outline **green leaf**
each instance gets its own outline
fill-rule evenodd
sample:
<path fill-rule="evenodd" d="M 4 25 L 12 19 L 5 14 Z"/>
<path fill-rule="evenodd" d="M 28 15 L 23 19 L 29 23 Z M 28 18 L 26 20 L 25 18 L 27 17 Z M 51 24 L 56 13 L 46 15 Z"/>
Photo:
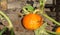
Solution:
<path fill-rule="evenodd" d="M 26 5 L 25 8 L 29 11 L 31 12 L 35 10 L 34 9 L 31 5 Z"/>
<path fill-rule="evenodd" d="M 47 23 L 45 23 L 40 27 L 39 32 L 39 34 L 42 35 L 49 35 L 51 34 L 47 33 L 45 28 L 48 26 Z"/>
<path fill-rule="evenodd" d="M 7 29 L 7 27 L 5 27 L 0 31 L 0 35 L 2 35 Z"/>
<path fill-rule="evenodd" d="M 48 32 L 47 33 L 45 28 L 47 27 L 47 23 L 44 23 L 40 28 L 34 31 L 35 33 L 35 35 L 50 35 Z"/>
<path fill-rule="evenodd" d="M 13 27 L 10 31 L 10 35 L 15 35 L 14 32 Z"/>

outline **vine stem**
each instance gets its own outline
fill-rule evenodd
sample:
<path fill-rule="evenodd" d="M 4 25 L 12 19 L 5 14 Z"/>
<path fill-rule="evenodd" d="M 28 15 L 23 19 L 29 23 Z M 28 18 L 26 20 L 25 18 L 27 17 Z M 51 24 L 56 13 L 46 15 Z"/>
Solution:
<path fill-rule="evenodd" d="M 46 30 L 46 32 L 53 34 L 59 34 L 60 35 L 60 33 L 57 33 L 52 31 Z"/>
<path fill-rule="evenodd" d="M 11 35 L 14 35 L 13 29 L 13 25 L 11 21 L 7 15 L 1 11 L 0 10 L 0 15 L 4 16 L 4 17 L 8 22 L 9 23 L 8 27 L 11 32 Z M 1 34 L 6 30 L 4 28 Z"/>
<path fill-rule="evenodd" d="M 9 23 L 8 28 L 11 29 L 13 28 L 12 22 L 11 21 L 7 15 L 1 11 L 0 10 L 0 15 L 4 16 L 5 18 L 8 22 Z"/>
<path fill-rule="evenodd" d="M 47 0 L 39 0 L 40 5 L 40 9 L 42 12 L 40 13 L 43 13 L 45 5 L 45 4 Z"/>
<path fill-rule="evenodd" d="M 42 15 L 51 21 L 58 25 L 60 25 L 60 23 L 55 20 L 47 15 L 48 14 L 42 14 Z"/>

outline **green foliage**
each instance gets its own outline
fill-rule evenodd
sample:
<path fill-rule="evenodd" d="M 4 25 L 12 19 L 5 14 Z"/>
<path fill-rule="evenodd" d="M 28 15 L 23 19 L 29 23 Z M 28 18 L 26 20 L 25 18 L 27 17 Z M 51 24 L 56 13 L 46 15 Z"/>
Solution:
<path fill-rule="evenodd" d="M 6 27 L 10 30 L 13 28 L 13 25 L 10 19 L 4 12 L 0 11 L 0 17 L 1 19 L 3 15 L 4 19 L 6 19 L 9 25 L 8 24 L 8 28 L 6 25 L 4 28 L 0 33 L 0 35 L 4 34 L 2 33 L 6 31 Z M 1 17 L 1 15 L 2 15 L 2 16 Z M 11 35 L 12 35 L 12 34 L 11 33 Z"/>
<path fill-rule="evenodd" d="M 31 5 L 27 5 L 23 7 L 23 14 L 26 14 L 33 13 L 34 9 Z"/>
<path fill-rule="evenodd" d="M 30 5 L 27 5 L 23 7 L 27 9 L 27 11 L 33 12 L 31 11 L 34 11 L 34 8 Z"/>
<path fill-rule="evenodd" d="M 7 27 L 5 27 L 0 31 L 0 35 L 2 35 L 7 29 Z"/>
<path fill-rule="evenodd" d="M 35 33 L 35 35 L 51 35 L 47 32 L 46 31 L 46 27 L 48 26 L 47 23 L 44 23 L 40 28 L 34 31 Z"/>

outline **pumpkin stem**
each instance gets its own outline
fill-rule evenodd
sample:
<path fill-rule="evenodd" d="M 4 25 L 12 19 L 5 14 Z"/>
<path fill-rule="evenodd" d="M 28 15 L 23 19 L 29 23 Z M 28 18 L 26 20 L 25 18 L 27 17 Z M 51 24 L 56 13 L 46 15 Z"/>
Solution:
<path fill-rule="evenodd" d="M 24 8 L 23 7 L 24 14 L 29 14 L 29 12 Z"/>
<path fill-rule="evenodd" d="M 40 11 L 40 9 L 36 9 L 33 13 L 34 14 Z"/>

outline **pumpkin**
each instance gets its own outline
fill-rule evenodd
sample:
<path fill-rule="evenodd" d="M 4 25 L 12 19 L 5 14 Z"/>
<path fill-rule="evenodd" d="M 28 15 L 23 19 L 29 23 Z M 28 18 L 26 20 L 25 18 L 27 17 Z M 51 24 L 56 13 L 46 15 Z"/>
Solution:
<path fill-rule="evenodd" d="M 36 14 L 27 14 L 29 15 L 25 15 L 23 18 L 23 25 L 26 29 L 30 30 L 34 30 L 40 27 L 43 23 L 42 17 L 40 15 Z"/>
<path fill-rule="evenodd" d="M 59 27 L 57 28 L 56 29 L 56 33 L 60 33 L 60 27 Z"/>

